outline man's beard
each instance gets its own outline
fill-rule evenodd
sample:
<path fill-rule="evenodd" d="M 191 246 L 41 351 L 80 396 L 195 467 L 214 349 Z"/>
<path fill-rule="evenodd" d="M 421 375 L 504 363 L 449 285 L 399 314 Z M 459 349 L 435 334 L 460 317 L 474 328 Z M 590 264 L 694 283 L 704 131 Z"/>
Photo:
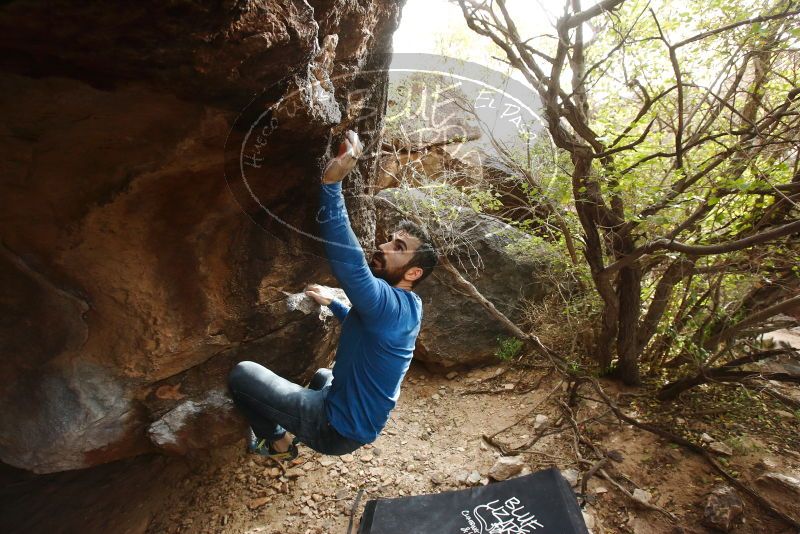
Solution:
<path fill-rule="evenodd" d="M 369 267 L 373 275 L 377 278 L 383 279 L 391 286 L 396 286 L 403 278 L 404 270 L 400 269 L 396 271 L 390 271 L 385 268 L 385 259 L 382 254 L 383 253 L 376 252 L 369 264 Z"/>

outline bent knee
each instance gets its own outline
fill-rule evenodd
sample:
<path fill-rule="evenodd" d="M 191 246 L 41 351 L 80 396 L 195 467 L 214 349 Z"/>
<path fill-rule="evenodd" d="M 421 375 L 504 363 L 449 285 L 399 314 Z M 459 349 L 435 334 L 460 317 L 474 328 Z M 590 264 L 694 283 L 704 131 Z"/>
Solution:
<path fill-rule="evenodd" d="M 254 370 L 261 365 L 251 361 L 241 361 L 235 365 L 228 375 L 228 386 L 230 390 L 236 390 L 236 386 L 240 385 L 242 381 L 253 374 Z"/>

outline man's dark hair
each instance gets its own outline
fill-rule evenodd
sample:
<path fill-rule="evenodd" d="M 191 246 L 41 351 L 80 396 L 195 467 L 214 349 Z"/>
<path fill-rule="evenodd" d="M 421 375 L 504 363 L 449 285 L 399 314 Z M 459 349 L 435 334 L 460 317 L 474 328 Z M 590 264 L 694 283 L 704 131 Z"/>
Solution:
<path fill-rule="evenodd" d="M 413 267 L 420 267 L 423 271 L 421 277 L 411 283 L 413 289 L 432 272 L 438 262 L 438 253 L 433 241 L 427 232 L 421 227 L 412 221 L 407 219 L 402 219 L 397 225 L 396 232 L 401 230 L 405 232 L 419 240 L 420 244 L 413 256 L 407 263 L 403 269 L 405 271 Z"/>

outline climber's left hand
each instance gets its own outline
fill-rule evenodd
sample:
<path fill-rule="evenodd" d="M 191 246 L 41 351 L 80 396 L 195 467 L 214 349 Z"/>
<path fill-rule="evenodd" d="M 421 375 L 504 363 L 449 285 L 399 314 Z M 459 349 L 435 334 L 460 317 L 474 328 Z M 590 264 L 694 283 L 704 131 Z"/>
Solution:
<path fill-rule="evenodd" d="M 345 139 L 340 145 L 339 150 L 339 154 L 328 163 L 323 174 L 323 183 L 329 184 L 339 182 L 354 168 L 363 151 L 363 146 L 359 138 L 357 133 L 351 130 L 347 130 Z"/>
<path fill-rule="evenodd" d="M 318 304 L 326 306 L 330 304 L 335 296 L 333 294 L 329 288 L 315 284 L 309 284 L 304 291 L 305 294 L 315 300 Z"/>

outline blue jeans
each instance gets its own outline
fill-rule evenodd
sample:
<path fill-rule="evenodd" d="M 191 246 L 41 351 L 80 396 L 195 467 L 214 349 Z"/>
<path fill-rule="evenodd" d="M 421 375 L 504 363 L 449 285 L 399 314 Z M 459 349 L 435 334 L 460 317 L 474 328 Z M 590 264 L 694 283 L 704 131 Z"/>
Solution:
<path fill-rule="evenodd" d="M 364 445 L 359 442 L 342 436 L 330 425 L 325 408 L 325 400 L 330 389 L 333 376 L 330 369 L 321 369 L 316 372 L 308 388 L 302 387 L 281 377 L 259 364 L 249 361 L 244 361 L 237 364 L 228 376 L 228 387 L 235 404 L 248 421 L 257 438 L 275 441 L 282 438 L 287 430 L 299 438 L 302 443 L 323 454 L 340 455 L 350 453 Z"/>

